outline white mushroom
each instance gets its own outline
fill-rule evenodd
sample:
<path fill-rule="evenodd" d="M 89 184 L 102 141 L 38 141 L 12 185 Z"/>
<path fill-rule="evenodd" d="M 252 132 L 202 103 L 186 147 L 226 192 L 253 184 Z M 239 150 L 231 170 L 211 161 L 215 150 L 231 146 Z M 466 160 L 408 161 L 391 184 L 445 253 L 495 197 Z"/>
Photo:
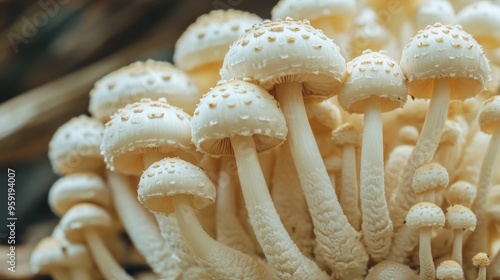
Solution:
<path fill-rule="evenodd" d="M 447 208 L 446 217 L 446 222 L 445 226 L 453 231 L 454 237 L 454 242 L 452 256 L 452 260 L 456 261 L 462 267 L 462 254 L 463 238 L 465 230 L 471 231 L 475 231 L 477 219 L 475 214 L 468 208 L 459 204 L 455 204 Z"/>

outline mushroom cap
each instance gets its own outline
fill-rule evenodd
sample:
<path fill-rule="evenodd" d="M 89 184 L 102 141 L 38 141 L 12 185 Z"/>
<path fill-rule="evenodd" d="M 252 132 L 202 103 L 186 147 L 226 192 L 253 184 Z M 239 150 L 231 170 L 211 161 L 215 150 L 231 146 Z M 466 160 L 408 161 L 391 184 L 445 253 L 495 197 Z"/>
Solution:
<path fill-rule="evenodd" d="M 312 129 L 315 134 L 319 133 L 328 132 L 335 128 L 342 122 L 340 109 L 335 105 L 334 101 L 330 98 L 323 100 L 318 100 L 314 98 L 310 98 L 305 100 L 304 101 L 307 115 L 310 125 Z"/>
<path fill-rule="evenodd" d="M 457 143 L 463 131 L 461 130 L 463 130 L 461 126 L 457 121 L 447 119 L 445 122 L 444 130 L 443 130 L 440 141 L 440 144 L 448 144 L 453 145 Z"/>
<path fill-rule="evenodd" d="M 192 129 L 193 141 L 198 149 L 203 152 L 215 156 L 235 154 L 228 138 L 237 135 L 253 137 L 258 152 L 266 151 L 282 143 L 286 138 L 287 132 L 286 121 L 278 104 L 270 94 L 259 86 L 248 82 L 236 80 L 222 81 L 202 98 L 192 119 Z"/>
<path fill-rule="evenodd" d="M 43 273 L 41 274 L 50 273 L 52 268 L 67 268 L 69 267 L 92 268 L 92 258 L 86 246 L 81 244 L 69 243 L 64 244 L 59 240 L 53 237 L 45 237 L 38 242 L 33 251 L 30 258 L 30 265 L 32 273 L 36 274 Z"/>
<path fill-rule="evenodd" d="M 407 265 L 403 264 L 393 261 L 387 260 L 383 260 L 371 268 L 370 269 L 366 277 L 366 280 L 390 280 L 397 279 L 416 280 L 419 278 L 416 272 Z"/>
<path fill-rule="evenodd" d="M 387 56 L 386 51 L 374 52 L 370 50 L 366 50 L 359 56 L 347 63 L 347 76 L 338 94 L 338 100 L 340 105 L 349 113 L 363 113 L 367 104 L 372 97 L 378 97 L 380 101 L 381 111 L 385 112 L 400 108 L 405 104 L 407 97 L 407 91 L 405 83 L 405 79 L 400 67 L 396 61 Z"/>
<path fill-rule="evenodd" d="M 500 96 L 496 95 L 489 98 L 483 105 L 480 110 L 479 115 L 479 123 L 482 131 L 489 134 L 493 133 L 500 128 Z"/>
<path fill-rule="evenodd" d="M 60 225 L 65 234 L 67 239 L 71 242 L 83 243 L 85 240 L 85 229 L 92 229 L 101 232 L 112 229 L 114 226 L 114 222 L 112 217 L 106 210 L 101 207 L 91 203 L 79 203 L 67 211 L 60 221 Z"/>
<path fill-rule="evenodd" d="M 472 259 L 473 265 L 477 267 L 488 267 L 490 264 L 492 260 L 491 259 L 487 254 L 483 252 L 478 252 Z"/>
<path fill-rule="evenodd" d="M 380 49 L 384 47 L 390 39 L 391 35 L 388 29 L 380 23 L 377 13 L 371 8 L 365 7 L 358 13 L 355 19 L 354 23 L 353 38 L 351 44 L 351 48 L 359 49 L 359 54 L 363 50 L 367 48 L 376 49 Z"/>
<path fill-rule="evenodd" d="M 443 227 L 445 223 L 445 216 L 443 211 L 440 207 L 435 204 L 427 202 L 421 202 L 412 206 L 408 212 L 406 218 L 406 225 L 411 228 L 436 227 Z"/>
<path fill-rule="evenodd" d="M 361 143 L 361 134 L 359 131 L 353 124 L 349 123 L 343 123 L 343 124 L 339 126 L 334 130 L 332 132 L 332 136 L 333 144 L 336 145 L 345 145 L 350 144 L 359 147 Z"/>
<path fill-rule="evenodd" d="M 153 213 L 166 215 L 175 212 L 172 201 L 178 195 L 185 195 L 190 198 L 193 208 L 197 209 L 201 209 L 215 202 L 216 192 L 215 186 L 202 169 L 192 164 L 177 158 L 166 158 L 154 163 L 146 169 L 140 179 L 138 190 L 138 198 L 141 203 Z"/>
<path fill-rule="evenodd" d="M 64 215 L 70 208 L 76 204 L 83 202 L 87 202 L 94 203 L 107 209 L 111 208 L 111 196 L 110 191 L 103 179 L 99 176 L 93 173 L 75 173 L 60 178 L 53 184 L 49 192 L 48 202 L 53 212 L 60 217 Z"/>
<path fill-rule="evenodd" d="M 443 166 L 438 163 L 430 162 L 431 163 L 426 163 L 417 168 L 414 174 L 411 186 L 414 192 L 418 194 L 431 190 L 438 191 L 442 189 L 446 188 L 449 182 L 449 178 L 447 170 Z"/>
<path fill-rule="evenodd" d="M 104 168 L 103 158 L 100 153 L 99 147 L 101 144 L 101 136 L 104 126 L 97 120 L 85 115 L 81 115 L 73 118 L 58 128 L 50 141 L 49 146 L 48 156 L 51 162 L 54 172 L 61 175 L 78 172 L 95 172 L 100 173 Z"/>
<path fill-rule="evenodd" d="M 191 115 L 194 110 L 196 105 L 202 94 L 186 73 L 167 62 L 157 61 L 150 59 L 146 61 L 138 61 L 114 71 L 108 74 L 96 82 L 90 93 L 90 97 L 89 110 L 94 117 L 103 122 L 107 122 L 112 114 L 128 104 L 139 101 L 144 98 L 149 98 L 155 100 L 162 98 L 166 98 L 169 104 L 181 108 Z"/>
<path fill-rule="evenodd" d="M 438 265 L 436 269 L 436 278 L 439 279 L 455 279 L 459 280 L 464 278 L 464 273 L 462 268 L 460 264 L 459 265 L 456 261 L 450 260 L 445 260 Z"/>
<path fill-rule="evenodd" d="M 191 141 L 191 117 L 181 109 L 170 105 L 163 99 L 157 101 L 153 101 L 149 99 L 143 99 L 140 101 L 126 106 L 113 115 L 103 131 L 103 138 L 101 150 L 108 168 L 111 170 L 116 170 L 125 174 L 136 175 L 141 175 L 143 171 L 148 166 L 144 166 L 143 155 L 147 152 L 154 152 L 172 156 L 180 156 L 187 160 L 195 162 L 199 159 L 200 155 L 196 154 L 194 145 Z"/>
<path fill-rule="evenodd" d="M 410 144 L 414 145 L 418 140 L 418 139 L 420 132 L 415 126 L 411 125 L 404 125 L 399 129 L 398 133 L 398 137 L 401 141 L 402 142 L 406 144 Z"/>
<path fill-rule="evenodd" d="M 432 25 L 438 22 L 445 24 L 454 24 L 456 20 L 455 19 L 455 11 L 453 7 L 449 1 L 441 0 L 439 1 L 424 1 L 417 9 L 415 15 L 415 28 L 418 30 L 425 28 L 428 25 Z"/>
<path fill-rule="evenodd" d="M 446 198 L 450 204 L 454 204 L 471 205 L 475 198 L 477 193 L 477 188 L 470 183 L 466 181 L 458 180 L 460 181 L 456 181 L 447 188 L 446 193 Z"/>
<path fill-rule="evenodd" d="M 215 62 L 222 62 L 231 44 L 244 34 L 245 30 L 262 21 L 260 17 L 254 14 L 242 11 L 229 9 L 231 10 L 214 10 L 197 18 L 195 22 L 188 27 L 176 42 L 173 60 L 176 66 L 185 71 L 190 71 L 196 68 Z"/>
<path fill-rule="evenodd" d="M 449 207 L 448 207 L 445 215 L 446 217 L 446 222 L 445 227 L 452 229 L 452 230 L 457 229 L 461 229 L 465 230 L 474 231 L 476 226 L 477 220 L 476 215 L 469 208 L 459 204 L 455 204 Z"/>
<path fill-rule="evenodd" d="M 220 71 L 222 79 L 228 80 L 232 78 L 248 78 L 258 83 L 267 90 L 273 89 L 275 84 L 287 82 L 297 82 L 302 84 L 304 96 L 315 96 L 321 98 L 330 97 L 336 93 L 344 78 L 346 66 L 345 60 L 340 53 L 339 47 L 329 38 L 324 35 L 322 31 L 312 27 L 307 20 L 301 21 L 295 21 L 289 17 L 285 19 L 273 21 L 265 20 L 259 24 L 255 25 L 236 41 L 232 44 L 224 59 L 223 65 Z"/>
<path fill-rule="evenodd" d="M 428 26 L 423 30 L 419 31 L 403 49 L 400 65 L 408 80 L 408 93 L 416 97 L 423 98 L 430 98 L 433 91 L 434 79 L 448 78 L 451 84 L 450 98 L 455 99 L 465 99 L 474 96 L 485 88 L 486 82 L 490 80 L 490 74 L 491 70 L 487 59 L 482 48 L 471 35 L 464 31 L 457 25 L 443 25 L 437 23 L 432 26 Z"/>
<path fill-rule="evenodd" d="M 461 25 L 465 31 L 469 33 L 481 44 L 486 48 L 496 48 L 500 43 L 500 7 L 488 1 L 479 1 L 466 6 L 461 9 L 457 15 L 457 23 Z"/>

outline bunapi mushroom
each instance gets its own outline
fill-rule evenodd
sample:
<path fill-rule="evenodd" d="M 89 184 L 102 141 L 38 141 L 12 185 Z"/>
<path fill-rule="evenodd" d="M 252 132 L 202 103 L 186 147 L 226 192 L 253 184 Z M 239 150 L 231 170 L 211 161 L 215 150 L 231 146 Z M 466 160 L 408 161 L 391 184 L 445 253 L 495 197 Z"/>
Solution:
<path fill-rule="evenodd" d="M 451 260 L 445 260 L 438 265 L 436 271 L 436 278 L 440 280 L 463 280 L 464 278 L 464 273 L 461 265 L 455 261 Z"/>
<path fill-rule="evenodd" d="M 491 259 L 490 258 L 487 254 L 483 252 L 478 252 L 472 259 L 472 264 L 475 266 L 479 268 L 478 271 L 478 275 L 476 279 L 477 280 L 487 280 L 486 276 L 487 268 L 491 263 Z"/>
<path fill-rule="evenodd" d="M 463 237 L 466 231 L 475 231 L 477 219 L 475 214 L 468 208 L 464 206 L 459 204 L 455 204 L 447 208 L 446 214 L 446 220 L 445 227 L 450 229 L 453 231 L 454 239 L 452 255 L 452 260 L 457 262 L 462 267 L 462 255 Z"/>

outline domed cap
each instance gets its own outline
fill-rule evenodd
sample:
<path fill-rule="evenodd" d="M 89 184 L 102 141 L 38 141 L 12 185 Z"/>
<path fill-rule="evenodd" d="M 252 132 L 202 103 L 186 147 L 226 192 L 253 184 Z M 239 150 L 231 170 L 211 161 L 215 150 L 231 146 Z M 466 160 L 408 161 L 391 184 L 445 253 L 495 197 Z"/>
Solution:
<path fill-rule="evenodd" d="M 345 60 L 340 53 L 339 48 L 333 41 L 325 36 L 323 32 L 312 27 L 308 21 L 295 21 L 290 18 L 283 20 L 270 21 L 266 20 L 247 31 L 242 37 L 232 44 L 224 59 L 223 67 L 220 72 L 222 78 L 226 80 L 233 78 L 247 78 L 256 81 L 267 90 L 271 90 L 275 84 L 286 82 L 296 82 L 303 83 L 303 92 L 304 96 L 330 97 L 336 93 L 344 78 L 346 66 Z"/>
<path fill-rule="evenodd" d="M 323 100 L 319 100 L 312 98 L 304 100 L 304 102 L 306 111 L 309 122 L 312 129 L 314 133 L 331 132 L 331 130 L 335 128 L 342 122 L 341 117 L 342 119 L 340 110 L 331 98 Z"/>
<path fill-rule="evenodd" d="M 173 58 L 175 65 L 184 70 L 189 71 L 207 64 L 223 60 L 229 48 L 230 44 L 237 40 L 248 29 L 262 21 L 260 17 L 254 14 L 237 10 L 214 10 L 207 14 L 198 17 L 196 21 L 188 27 L 176 42 L 174 56 Z"/>
<path fill-rule="evenodd" d="M 353 125 L 350 123 L 344 123 L 332 131 L 332 138 L 334 145 L 345 145 L 350 144 L 356 146 L 360 146 L 361 142 L 361 134 L 357 128 Z"/>
<path fill-rule="evenodd" d="M 408 266 L 394 261 L 387 260 L 383 260 L 371 268 L 370 269 L 367 276 L 366 275 L 366 280 L 391 280 L 398 279 L 415 280 L 419 279 L 417 273 Z"/>
<path fill-rule="evenodd" d="M 500 7 L 488 1 L 478 1 L 467 6 L 460 10 L 460 11 L 457 15 L 457 23 L 461 25 L 465 31 L 469 33 L 481 44 L 486 48 L 496 48 L 500 43 Z"/>
<path fill-rule="evenodd" d="M 452 229 L 461 229 L 465 230 L 474 231 L 476 226 L 477 220 L 476 215 L 468 208 L 459 204 L 455 204 L 447 208 L 446 217 L 446 222 L 445 227 Z"/>
<path fill-rule="evenodd" d="M 405 104 L 407 96 L 407 91 L 404 76 L 397 62 L 386 55 L 385 51 L 375 52 L 369 50 L 365 50 L 362 55 L 355 58 L 347 64 L 347 76 L 338 95 L 339 104 L 350 113 L 363 113 L 366 105 L 370 100 L 371 96 L 380 98 L 380 103 L 382 112 L 392 111 L 397 108 L 401 108 Z"/>
<path fill-rule="evenodd" d="M 479 114 L 479 123 L 482 131 L 491 134 L 496 130 L 500 128 L 500 96 L 496 95 L 497 96 L 493 96 L 486 101 L 481 108 Z"/>
<path fill-rule="evenodd" d="M 435 189 L 433 190 L 438 191 L 441 189 L 446 188 L 449 182 L 449 178 L 447 170 L 443 166 L 438 163 L 430 162 L 431 163 L 426 163 L 417 168 L 414 174 L 411 187 L 415 193 L 419 194 L 429 190 Z"/>
<path fill-rule="evenodd" d="M 77 173 L 68 175 L 57 180 L 52 186 L 49 192 L 49 204 L 53 212 L 60 217 L 64 215 L 70 208 L 76 204 L 83 202 L 88 202 L 97 204 L 105 208 L 111 208 L 111 196 L 110 191 L 101 177 L 92 173 Z"/>
<path fill-rule="evenodd" d="M 49 147 L 48 156 L 51 162 L 54 172 L 61 175 L 78 172 L 101 172 L 104 168 L 104 163 L 99 148 L 101 144 L 101 136 L 104 126 L 98 121 L 85 115 L 72 118 L 72 119 L 57 129 L 50 142 Z"/>
<path fill-rule="evenodd" d="M 191 115 L 202 94 L 188 76 L 184 72 L 167 62 L 148 60 L 135 62 L 108 74 L 95 83 L 94 87 L 90 93 L 90 99 L 89 110 L 93 116 L 103 122 L 109 120 L 110 116 L 120 109 L 128 104 L 139 101 L 143 98 L 149 98 L 155 100 L 162 98 L 166 98 L 167 102 L 171 105 L 181 108 Z"/>
<path fill-rule="evenodd" d="M 471 205 L 475 198 L 477 193 L 477 188 L 467 181 L 462 181 L 460 180 L 455 182 L 447 188 L 446 194 L 446 198 L 450 204 L 454 204 Z"/>
<path fill-rule="evenodd" d="M 464 31 L 457 25 L 443 25 L 437 23 L 432 26 L 428 26 L 423 30 L 419 31 L 416 36 L 412 38 L 409 44 L 404 47 L 401 60 L 400 65 L 408 80 L 408 93 L 416 97 L 425 98 L 430 98 L 433 84 L 431 79 L 449 78 L 451 85 L 451 99 L 465 99 L 476 95 L 485 87 L 486 82 L 490 80 L 490 74 L 491 70 L 489 66 L 488 61 L 481 47 L 471 35 Z"/>
<path fill-rule="evenodd" d="M 67 239 L 71 242 L 76 242 L 80 243 L 84 242 L 85 238 L 84 230 L 91 227 L 93 230 L 102 231 L 113 229 L 114 223 L 112 216 L 105 210 L 99 206 L 91 203 L 81 203 L 72 207 L 62 218 L 60 222 L 60 225 L 65 234 Z"/>
<path fill-rule="evenodd" d="M 103 141 L 101 147 L 102 154 L 109 169 L 132 175 L 139 175 L 148 167 L 143 164 L 143 154 L 146 152 L 153 152 L 182 157 L 193 162 L 197 161 L 199 156 L 195 152 L 195 148 L 191 141 L 191 117 L 179 108 L 167 104 L 164 99 L 153 101 L 149 99 L 142 99 L 141 101 L 128 105 L 112 116 L 110 121 L 107 123 L 103 133 Z"/>
<path fill-rule="evenodd" d="M 477 267 L 487 267 L 489 266 L 491 262 L 491 258 L 485 253 L 483 252 L 479 252 L 481 253 L 477 253 L 472 259 L 473 265 Z"/>
<path fill-rule="evenodd" d="M 445 217 L 444 213 L 440 207 L 432 203 L 426 202 L 421 202 L 412 206 L 407 214 L 406 219 L 406 225 L 411 228 L 434 227 L 443 227 L 445 223 Z"/>
<path fill-rule="evenodd" d="M 59 241 L 52 237 L 45 237 L 38 242 L 34 249 L 30 257 L 30 262 L 31 272 L 35 274 L 44 273 L 50 273 L 51 270 L 55 268 L 64 268 L 64 261 L 65 257 L 62 244 Z"/>
<path fill-rule="evenodd" d="M 453 7 L 449 1 L 443 0 L 435 1 L 423 1 L 417 9 L 415 13 L 415 28 L 418 30 L 422 29 L 429 25 L 432 25 L 438 22 L 444 24 L 454 24 L 456 20 L 455 19 L 455 11 Z"/>
<path fill-rule="evenodd" d="M 462 279 L 464 278 L 464 274 L 462 266 L 455 261 L 451 260 L 445 260 L 438 265 L 436 271 L 436 278 L 441 280 L 442 279 Z"/>
<path fill-rule="evenodd" d="M 259 86 L 245 81 L 232 80 L 221 82 L 203 97 L 198 106 L 192 119 L 193 135 L 193 141 L 199 150 L 214 156 L 234 154 L 229 138 L 236 135 L 253 136 L 258 153 L 266 151 L 280 144 L 286 139 L 287 129 L 283 114 L 278 104 L 269 93 Z"/>
<path fill-rule="evenodd" d="M 166 215 L 175 212 L 172 201 L 178 195 L 185 195 L 190 197 L 192 205 L 195 209 L 201 209 L 211 204 L 215 201 L 216 193 L 215 187 L 203 170 L 196 166 L 178 158 L 167 158 L 154 163 L 146 169 L 140 179 L 138 191 L 138 198 L 141 203 L 152 212 Z"/>

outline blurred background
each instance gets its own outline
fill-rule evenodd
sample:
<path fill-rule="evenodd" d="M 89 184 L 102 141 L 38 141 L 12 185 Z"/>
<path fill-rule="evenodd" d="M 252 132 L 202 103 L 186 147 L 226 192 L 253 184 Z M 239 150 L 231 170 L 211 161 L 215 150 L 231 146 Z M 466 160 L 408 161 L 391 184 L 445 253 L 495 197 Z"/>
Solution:
<path fill-rule="evenodd" d="M 147 0 L 127 1 L 109 0 L 105 1 L 81 0 L 0 0 L 0 176 L 2 184 L 0 199 L 0 279 L 34 279 L 29 273 L 28 261 L 31 248 L 43 237 L 49 235 L 57 220 L 48 207 L 47 200 L 48 190 L 57 177 L 53 172 L 47 157 L 48 144 L 56 129 L 71 118 L 83 114 L 87 114 L 88 94 L 95 81 L 109 72 L 138 60 L 153 59 L 171 61 L 176 41 L 182 33 L 197 17 L 214 9 L 238 9 L 255 13 L 264 18 L 270 18 L 270 11 L 277 1 L 223 0 Z M 7 220 L 7 168 L 16 170 L 16 238 L 17 270 L 15 274 L 6 270 L 6 243 L 8 235 Z"/>

